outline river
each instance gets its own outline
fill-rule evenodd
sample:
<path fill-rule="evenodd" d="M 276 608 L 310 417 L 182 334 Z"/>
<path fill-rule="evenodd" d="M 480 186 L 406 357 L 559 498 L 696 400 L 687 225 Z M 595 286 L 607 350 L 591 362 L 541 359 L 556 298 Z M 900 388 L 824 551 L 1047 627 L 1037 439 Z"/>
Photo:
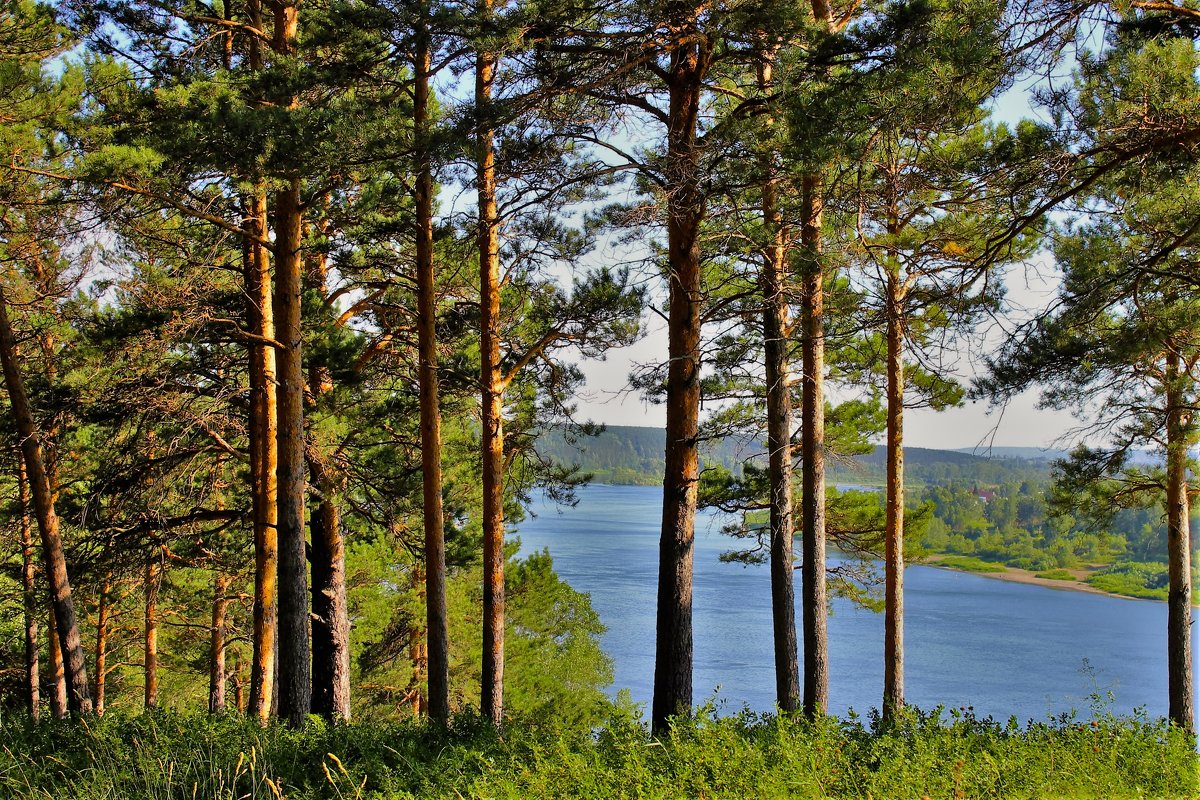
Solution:
<path fill-rule="evenodd" d="M 906 697 L 921 708 L 970 706 L 980 716 L 1039 720 L 1073 710 L 1087 718 L 1100 696 L 1102 709 L 1124 715 L 1142 707 L 1152 716 L 1166 715 L 1166 604 L 1018 584 L 918 564 L 905 570 Z M 517 527 L 523 553 L 549 548 L 559 575 L 579 591 L 587 592 L 607 629 L 601 644 L 616 664 L 612 693 L 627 687 L 636 702 L 649 704 L 652 688 L 658 533 L 662 492 L 656 487 L 591 485 L 582 489 L 577 507 L 560 509 L 548 500 L 534 500 L 530 516 Z M 734 543 L 720 532 L 720 518 L 702 511 L 697 520 L 694 595 L 694 701 L 715 701 L 722 712 L 772 710 L 775 695 L 767 567 L 721 563 L 717 557 Z M 829 623 L 831 713 L 844 714 L 851 708 L 862 714 L 879 705 L 882 686 L 882 616 L 837 598 Z"/>

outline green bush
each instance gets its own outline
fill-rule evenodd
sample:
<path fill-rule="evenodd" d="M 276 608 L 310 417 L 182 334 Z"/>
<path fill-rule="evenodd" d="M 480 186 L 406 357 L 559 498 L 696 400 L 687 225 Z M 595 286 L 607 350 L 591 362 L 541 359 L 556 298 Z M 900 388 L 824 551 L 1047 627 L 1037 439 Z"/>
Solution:
<path fill-rule="evenodd" d="M 0 720 L 0 797 L 15 799 L 57 797 L 90 800 L 225 798 L 313 799 L 318 798 L 635 798 L 756 797 L 919 798 L 923 797 L 1056 798 L 1195 797 L 1198 788 L 1193 740 L 1160 720 L 1103 717 L 1087 724 L 1068 716 L 1022 728 L 1013 720 L 1005 725 L 961 712 L 927 714 L 913 710 L 886 727 L 877 718 L 809 721 L 746 713 L 718 719 L 703 711 L 696 719 L 679 721 L 660 741 L 651 738 L 640 721 L 627 714 L 596 730 L 568 729 L 529 720 L 511 720 L 501 735 L 476 716 L 459 715 L 448 729 L 420 723 L 327 725 L 315 719 L 302 730 L 257 725 L 238 716 L 204 717 L 158 712 L 135 717 L 110 717 L 81 724 L 50 722 L 34 725 L 16 717 Z"/>
<path fill-rule="evenodd" d="M 1001 573 L 1006 571 L 1006 567 L 1000 564 L 985 561 L 979 558 L 970 556 L 948 555 L 933 562 L 934 565 L 963 571 L 986 573 Z"/>
<path fill-rule="evenodd" d="M 1072 573 L 1065 569 L 1059 568 L 1050 569 L 1037 573 L 1035 577 L 1043 579 L 1069 581 L 1074 581 L 1078 579 Z"/>

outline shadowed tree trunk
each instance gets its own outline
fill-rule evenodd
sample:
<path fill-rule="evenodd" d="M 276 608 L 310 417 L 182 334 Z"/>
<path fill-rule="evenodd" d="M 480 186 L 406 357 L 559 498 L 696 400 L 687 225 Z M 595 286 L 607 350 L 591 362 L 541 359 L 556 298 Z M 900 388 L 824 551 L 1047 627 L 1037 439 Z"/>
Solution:
<path fill-rule="evenodd" d="M 481 704 L 484 715 L 496 726 L 501 724 L 503 709 L 505 591 L 504 576 L 503 458 L 503 393 L 499 338 L 500 302 L 499 230 L 494 135 L 491 119 L 492 88 L 498 59 L 495 53 L 481 52 L 476 55 L 475 101 L 479 117 L 476 136 L 478 211 L 478 248 L 480 266 L 481 419 L 483 505 L 483 642 Z M 482 12 L 485 17 L 491 14 L 494 0 L 482 0 Z"/>
<path fill-rule="evenodd" d="M 824 182 L 820 173 L 805 174 L 801 180 L 802 225 L 801 244 L 805 255 L 801 289 L 802 369 L 802 519 L 803 525 L 802 610 L 804 634 L 804 711 L 810 718 L 828 714 L 829 681 L 827 620 L 828 604 L 826 577 L 826 507 L 824 374 L 825 366 L 824 294 L 825 273 L 823 258 L 822 222 Z M 832 30 L 833 12 L 828 0 L 812 0 L 813 20 L 819 25 Z"/>
<path fill-rule="evenodd" d="M 824 272 L 821 259 L 822 184 L 819 177 L 809 175 L 802 179 L 803 225 L 801 239 L 805 255 L 801 289 L 802 359 L 802 490 L 803 539 L 802 598 L 804 641 L 804 712 L 811 717 L 824 716 L 828 711 L 828 658 L 826 562 L 826 511 L 824 385 Z"/>
<path fill-rule="evenodd" d="M 426 643 L 427 704 L 430 717 L 443 724 L 449 720 L 449 657 L 442 472 L 436 315 L 435 268 L 433 246 L 433 176 L 429 148 L 430 54 L 427 21 L 422 19 L 418 33 L 414 70 L 414 105 L 413 112 L 416 143 L 415 209 L 416 213 L 416 262 L 418 293 L 418 322 L 420 421 L 422 455 L 424 543 L 425 547 Z"/>
<path fill-rule="evenodd" d="M 904 705 L 903 597 L 904 547 L 903 423 L 905 383 L 903 357 L 904 343 L 903 284 L 897 268 L 889 268 L 886 284 L 887 301 L 887 444 L 885 548 L 885 614 L 883 719 L 888 722 Z"/>
<path fill-rule="evenodd" d="M 226 692 L 225 688 L 226 678 L 226 616 L 230 578 L 218 569 L 214 577 L 210 650 L 209 700 L 208 704 L 209 712 L 214 714 L 224 711 L 226 706 Z"/>
<path fill-rule="evenodd" d="M 41 442 L 20 372 L 17 346 L 8 315 L 7 299 L 0 288 L 0 358 L 24 461 L 43 549 L 44 566 L 69 686 L 68 705 L 71 712 L 90 714 L 92 709 L 86 666 L 59 527 L 59 522 L 54 506 L 52 490 L 43 455 Z"/>
<path fill-rule="evenodd" d="M 35 558 L 29 511 L 29 496 L 26 473 L 23 459 L 19 451 L 17 455 L 18 471 L 18 484 L 20 511 L 20 528 L 22 555 L 22 574 L 23 606 L 25 629 L 25 685 L 31 718 L 36 722 L 40 717 L 40 687 Z"/>
<path fill-rule="evenodd" d="M 278 402 L 278 645 L 278 714 L 293 725 L 300 725 L 311 707 L 311 651 L 308 573 L 306 554 L 305 507 L 306 480 L 301 305 L 303 271 L 302 246 L 303 216 L 300 176 L 291 176 L 274 195 L 275 259 L 275 281 L 274 304 L 276 337 L 282 345 L 277 354 Z M 294 54 L 298 30 L 297 6 L 291 2 L 272 3 L 274 22 L 272 49 L 277 56 L 286 58 Z M 285 97 L 283 105 L 293 110 L 299 107 L 298 96 Z"/>
<path fill-rule="evenodd" d="M 337 498 L 339 487 L 328 465 L 321 460 L 320 454 L 313 450 L 307 455 L 312 482 L 319 489 L 319 501 L 311 519 L 312 617 L 312 711 L 332 719 L 349 720 L 351 715 L 350 659 L 349 644 L 350 628 L 346 592 L 345 547 Z M 326 365 L 313 364 L 309 371 L 309 387 L 314 402 L 333 391 L 332 375 Z M 327 282 L 327 262 L 323 255 L 316 253 L 310 261 L 308 273 L 311 287 L 324 296 Z"/>
<path fill-rule="evenodd" d="M 1191 549 L 1187 473 L 1189 416 L 1195 412 L 1184 402 L 1181 384 L 1184 379 L 1177 353 L 1168 351 L 1166 372 L 1167 434 L 1167 504 L 1168 540 L 1168 674 L 1169 720 L 1191 734 L 1195 733 L 1195 716 L 1192 671 L 1191 622 Z"/>
<path fill-rule="evenodd" d="M 789 383 L 790 366 L 788 357 L 790 337 L 784 226 L 777 200 L 778 183 L 775 153 L 768 153 L 759 160 L 763 175 L 761 200 L 764 225 L 769 239 L 764 248 L 761 287 L 764 299 L 763 322 L 770 499 L 770 556 L 771 596 L 777 699 L 780 710 L 792 712 L 799 708 L 801 696 L 794 597 L 792 423 L 793 411 Z M 765 96 L 772 92 L 774 50 L 765 50 L 759 65 L 758 86 Z"/>
<path fill-rule="evenodd" d="M 697 29 L 693 36 L 670 54 L 667 84 L 669 97 L 666 176 L 669 302 L 668 307 L 668 368 L 666 392 L 666 441 L 663 513 L 660 539 L 654 688 L 652 707 L 652 727 L 656 734 L 665 732 L 671 716 L 691 713 L 693 654 L 692 597 L 694 529 L 698 484 L 698 440 L 700 389 L 701 293 L 701 261 L 699 233 L 705 205 L 699 185 L 700 149 L 697 137 L 700 98 L 710 55 Z M 683 20 L 685 27 L 695 28 L 698 23 L 695 13 Z"/>

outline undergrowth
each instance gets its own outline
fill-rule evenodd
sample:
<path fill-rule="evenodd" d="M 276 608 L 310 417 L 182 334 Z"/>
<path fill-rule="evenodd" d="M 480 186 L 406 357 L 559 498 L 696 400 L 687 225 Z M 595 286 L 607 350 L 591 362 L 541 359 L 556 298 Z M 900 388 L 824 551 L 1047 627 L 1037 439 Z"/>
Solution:
<path fill-rule="evenodd" d="M 500 735 L 476 716 L 460 715 L 447 729 L 421 723 L 327 725 L 315 719 L 299 731 L 276 725 L 264 728 L 235 715 L 214 717 L 157 712 L 136 716 L 35 724 L 14 716 L 0 721 L 0 797 L 87 800 L 193 800 L 303 800 L 311 798 L 819 798 L 1124 798 L 1197 796 L 1196 756 L 1191 739 L 1159 720 L 1105 717 L 1087 724 L 1069 716 L 1021 727 L 955 712 L 948 716 L 909 711 L 887 728 L 876 718 L 826 719 L 814 722 L 747 713 L 718 719 L 706 712 L 675 725 L 667 736 L 654 740 L 639 721 L 620 717 L 597 731 L 564 730 L 514 719 Z"/>

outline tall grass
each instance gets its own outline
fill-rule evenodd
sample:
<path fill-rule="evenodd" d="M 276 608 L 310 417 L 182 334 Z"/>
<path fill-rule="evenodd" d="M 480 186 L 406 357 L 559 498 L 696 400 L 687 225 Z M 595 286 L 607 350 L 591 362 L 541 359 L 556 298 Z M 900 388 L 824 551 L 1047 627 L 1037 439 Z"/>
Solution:
<path fill-rule="evenodd" d="M 297 800 L 312 798 L 671 798 L 835 797 L 848 798 L 1089 798 L 1196 797 L 1198 792 L 1194 743 L 1177 730 L 1143 717 L 1102 719 L 1085 723 L 1069 717 L 1023 727 L 979 719 L 968 713 L 941 715 L 912 711 L 885 729 L 877 718 L 807 721 L 749 714 L 715 718 L 709 712 L 679 723 L 661 740 L 652 739 L 638 720 L 619 717 L 598 731 L 567 731 L 516 719 L 500 734 L 474 716 L 458 716 L 448 730 L 416 723 L 329 726 L 315 720 L 300 731 L 278 726 L 263 728 L 236 716 L 185 716 L 164 712 L 75 723 L 49 722 L 35 725 L 14 716 L 0 721 L 0 798 L 74 800 L 170 799 Z"/>

